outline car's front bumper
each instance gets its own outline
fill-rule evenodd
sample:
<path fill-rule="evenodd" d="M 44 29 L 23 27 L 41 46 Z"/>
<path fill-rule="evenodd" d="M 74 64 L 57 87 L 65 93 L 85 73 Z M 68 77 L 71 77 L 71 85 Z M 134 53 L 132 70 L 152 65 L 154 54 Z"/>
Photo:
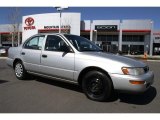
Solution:
<path fill-rule="evenodd" d="M 116 90 L 118 90 L 128 92 L 137 93 L 144 92 L 153 84 L 154 80 L 154 75 L 152 71 L 150 71 L 142 75 L 136 76 L 128 75 L 112 74 L 110 75 L 113 82 L 114 88 Z M 132 84 L 131 85 L 130 80 L 139 81 L 145 81 L 144 84 Z"/>

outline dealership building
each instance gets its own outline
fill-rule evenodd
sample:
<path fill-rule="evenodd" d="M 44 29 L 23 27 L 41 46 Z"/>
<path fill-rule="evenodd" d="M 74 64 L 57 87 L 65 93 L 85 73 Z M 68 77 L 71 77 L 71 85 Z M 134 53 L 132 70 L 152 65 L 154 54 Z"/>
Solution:
<path fill-rule="evenodd" d="M 154 21 L 146 19 L 140 20 L 105 20 L 81 20 L 81 14 L 79 13 L 62 13 L 60 17 L 60 13 L 46 13 L 44 14 L 38 14 L 23 16 L 22 21 L 22 25 L 21 23 L 19 27 L 20 35 L 21 42 L 23 42 L 28 38 L 33 35 L 39 33 L 57 33 L 60 31 L 63 33 L 68 33 L 78 35 L 85 37 L 89 39 L 101 47 L 104 51 L 108 52 L 117 53 L 118 51 L 122 51 L 123 53 L 130 54 L 144 54 L 144 52 L 146 52 L 150 55 L 160 55 L 160 31 L 155 31 L 153 25 L 154 27 Z M 8 24 L 4 24 L 6 25 L 0 25 L 0 44 L 4 46 L 9 45 L 13 43 L 11 39 L 13 30 L 12 25 Z M 15 39 L 14 44 L 17 44 L 17 41 Z"/>

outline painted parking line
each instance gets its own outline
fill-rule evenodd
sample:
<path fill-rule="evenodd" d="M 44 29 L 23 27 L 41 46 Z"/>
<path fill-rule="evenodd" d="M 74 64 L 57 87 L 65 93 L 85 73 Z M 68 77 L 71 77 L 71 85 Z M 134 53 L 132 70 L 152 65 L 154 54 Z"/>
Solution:
<path fill-rule="evenodd" d="M 0 59 L 7 59 L 7 57 L 0 57 Z"/>

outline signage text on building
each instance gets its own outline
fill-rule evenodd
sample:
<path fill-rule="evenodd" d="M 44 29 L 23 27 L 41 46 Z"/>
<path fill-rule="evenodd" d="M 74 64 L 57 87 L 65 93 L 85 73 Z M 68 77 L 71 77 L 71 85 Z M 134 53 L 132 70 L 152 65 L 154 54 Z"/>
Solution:
<path fill-rule="evenodd" d="M 117 31 L 117 25 L 96 25 L 95 28 L 95 30 L 100 31 Z"/>
<path fill-rule="evenodd" d="M 44 26 L 44 29 L 59 29 L 59 26 Z M 61 26 L 61 29 L 68 29 L 72 28 L 68 25 L 65 25 Z"/>

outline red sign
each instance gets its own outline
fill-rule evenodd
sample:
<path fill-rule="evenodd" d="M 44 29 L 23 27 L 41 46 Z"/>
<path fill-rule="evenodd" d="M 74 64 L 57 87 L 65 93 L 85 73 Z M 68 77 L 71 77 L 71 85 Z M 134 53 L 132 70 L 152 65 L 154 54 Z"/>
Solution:
<path fill-rule="evenodd" d="M 27 19 L 26 17 L 25 24 L 28 26 L 32 26 L 34 23 L 34 19 L 30 17 L 28 17 Z"/>
<path fill-rule="evenodd" d="M 34 19 L 31 17 L 29 17 L 25 19 L 25 23 L 27 27 L 24 27 L 24 30 L 31 30 L 36 29 L 35 26 L 31 26 L 34 24 Z"/>

